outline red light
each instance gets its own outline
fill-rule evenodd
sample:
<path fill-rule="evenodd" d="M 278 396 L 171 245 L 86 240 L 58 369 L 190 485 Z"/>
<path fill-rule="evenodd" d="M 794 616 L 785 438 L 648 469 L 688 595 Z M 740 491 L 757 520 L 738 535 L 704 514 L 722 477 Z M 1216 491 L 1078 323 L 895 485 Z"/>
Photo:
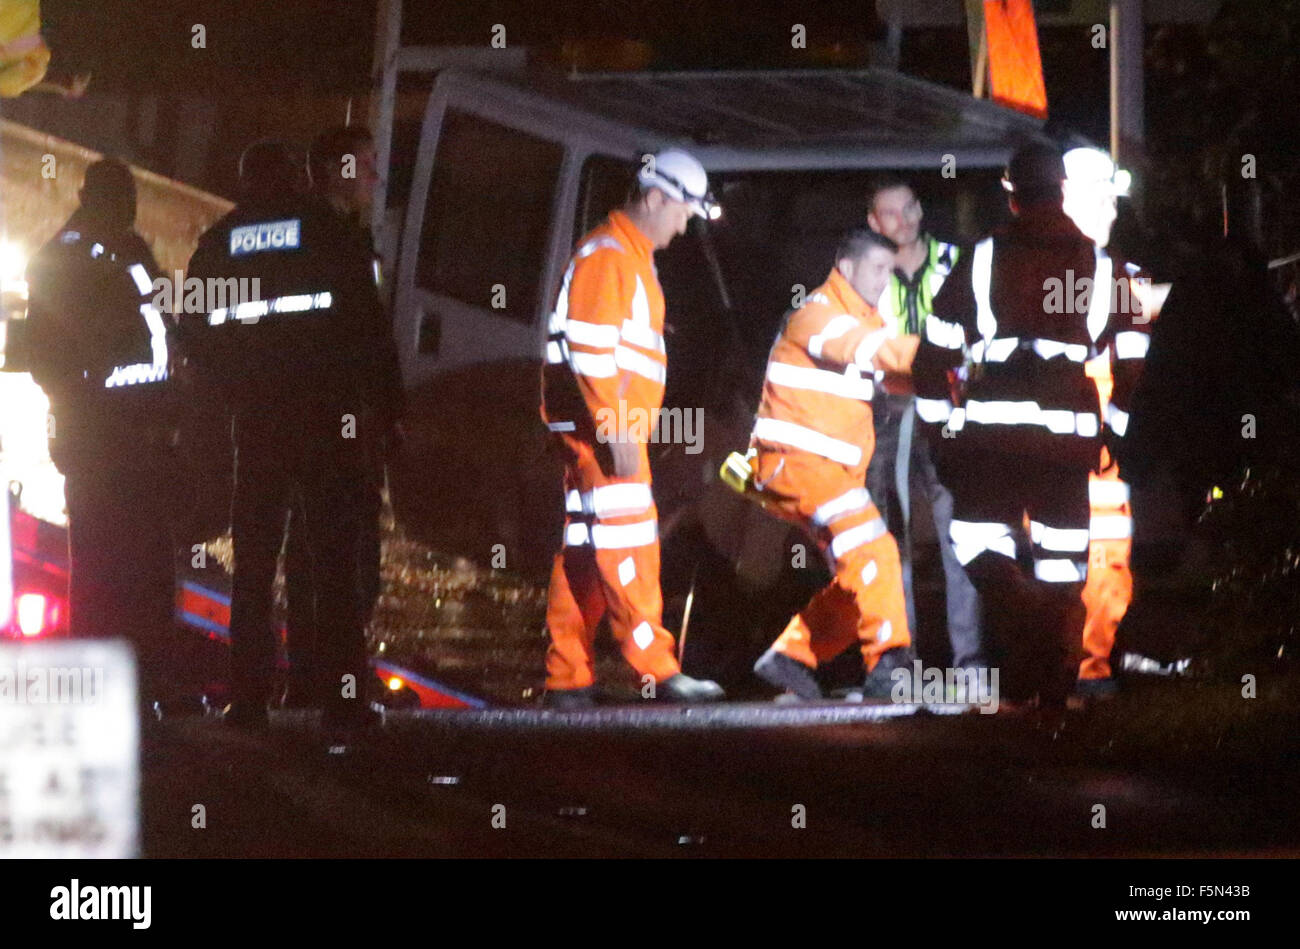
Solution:
<path fill-rule="evenodd" d="M 18 630 L 25 637 L 36 637 L 57 625 L 59 611 L 58 602 L 38 593 L 24 593 L 17 597 L 15 603 L 15 619 Z"/>

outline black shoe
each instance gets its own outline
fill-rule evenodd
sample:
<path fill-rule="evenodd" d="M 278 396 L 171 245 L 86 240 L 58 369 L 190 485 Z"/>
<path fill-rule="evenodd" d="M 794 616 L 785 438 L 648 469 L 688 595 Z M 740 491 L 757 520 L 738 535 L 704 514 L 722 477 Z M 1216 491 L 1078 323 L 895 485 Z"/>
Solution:
<path fill-rule="evenodd" d="M 916 656 L 914 650 L 909 646 L 891 648 L 880 655 L 875 666 L 865 677 L 861 691 L 863 700 L 891 698 L 894 685 L 892 674 L 896 669 L 902 668 L 911 669 Z"/>
<path fill-rule="evenodd" d="M 714 681 L 695 679 L 680 672 L 656 684 L 655 698 L 660 701 L 685 704 L 713 702 L 725 699 L 725 691 Z"/>
<path fill-rule="evenodd" d="M 542 707 L 561 711 L 569 711 L 589 709 L 595 707 L 594 687 L 589 686 L 584 688 L 560 690 L 547 689 L 542 699 Z"/>
<path fill-rule="evenodd" d="M 753 671 L 762 681 L 804 700 L 817 700 L 823 698 L 823 694 L 811 669 L 802 663 L 770 647 L 755 663 Z"/>
<path fill-rule="evenodd" d="M 226 707 L 223 717 L 223 721 L 226 725 L 246 731 L 257 733 L 263 733 L 269 731 L 269 720 L 265 703 L 253 703 L 237 701 L 233 701 Z"/>

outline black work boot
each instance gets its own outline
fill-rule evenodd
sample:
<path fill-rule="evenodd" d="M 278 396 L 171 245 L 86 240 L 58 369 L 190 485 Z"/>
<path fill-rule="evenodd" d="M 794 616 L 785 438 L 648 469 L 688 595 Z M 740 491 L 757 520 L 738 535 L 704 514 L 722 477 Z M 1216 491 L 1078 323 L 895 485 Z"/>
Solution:
<path fill-rule="evenodd" d="M 881 654 L 871 672 L 866 674 L 862 689 L 863 700 L 891 698 L 894 685 L 892 674 L 896 669 L 902 668 L 911 669 L 916 656 L 911 646 L 892 648 Z"/>
<path fill-rule="evenodd" d="M 766 683 L 805 700 L 818 700 L 823 698 L 823 694 L 811 668 L 771 647 L 757 660 L 752 671 Z"/>
<path fill-rule="evenodd" d="M 584 688 L 560 690 L 547 689 L 543 694 L 542 703 L 543 707 L 560 711 L 572 711 L 589 709 L 595 707 L 594 687 L 589 686 Z"/>
<path fill-rule="evenodd" d="M 682 673 L 678 673 L 657 684 L 655 694 L 656 700 L 673 703 L 700 703 L 720 701 L 726 697 L 723 689 L 716 683 L 710 680 L 695 679 Z"/>

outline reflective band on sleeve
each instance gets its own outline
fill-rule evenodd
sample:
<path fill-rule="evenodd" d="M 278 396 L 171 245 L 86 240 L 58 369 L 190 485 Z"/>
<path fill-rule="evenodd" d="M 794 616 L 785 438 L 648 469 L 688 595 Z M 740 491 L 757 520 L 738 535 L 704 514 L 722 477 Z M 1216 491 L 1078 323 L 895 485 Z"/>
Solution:
<path fill-rule="evenodd" d="M 273 308 L 275 312 L 299 312 L 313 309 L 313 297 L 310 293 L 283 297 L 276 300 Z"/>
<path fill-rule="evenodd" d="M 220 325 L 225 322 L 229 314 L 227 308 L 223 307 L 219 307 L 214 309 L 208 316 L 208 323 L 213 326 Z"/>
<path fill-rule="evenodd" d="M 582 497 L 579 491 L 574 489 L 566 492 L 565 505 L 566 513 L 583 513 Z"/>
<path fill-rule="evenodd" d="M 587 546 L 590 542 L 590 538 L 588 526 L 584 523 L 571 523 L 566 526 L 565 533 L 565 546 Z"/>
<path fill-rule="evenodd" d="M 1094 437 L 1099 433 L 1100 421 L 1097 415 L 1093 413 L 1076 413 L 1075 418 L 1075 430 L 1078 435 L 1082 437 Z"/>
<path fill-rule="evenodd" d="M 947 426 L 951 432 L 956 432 L 961 431 L 964 426 L 966 418 L 966 410 L 964 406 L 960 406 L 954 408 L 948 421 Z"/>
<path fill-rule="evenodd" d="M 253 301 L 239 304 L 234 309 L 234 319 L 241 321 L 257 320 L 269 313 L 269 301 Z"/>
<path fill-rule="evenodd" d="M 859 344 L 854 354 L 853 362 L 861 370 L 872 372 L 876 371 L 872 361 L 878 350 L 892 335 L 890 327 L 884 327 L 868 334 Z"/>
<path fill-rule="evenodd" d="M 564 330 L 565 334 L 570 343 L 605 349 L 613 349 L 618 343 L 619 331 L 618 327 L 608 324 L 599 324 L 569 319 L 565 323 Z"/>
<path fill-rule="evenodd" d="M 997 321 L 990 302 L 993 242 L 990 236 L 979 242 L 974 248 L 972 260 L 972 287 L 977 307 L 977 328 L 980 336 L 987 340 L 991 339 L 996 335 Z"/>
<path fill-rule="evenodd" d="M 547 343 L 546 350 L 547 365 L 557 365 L 566 362 L 563 351 L 558 341 L 551 341 Z"/>
<path fill-rule="evenodd" d="M 948 420 L 953 411 L 952 403 L 946 399 L 925 399 L 918 397 L 914 400 L 917 415 L 924 423 L 939 424 Z"/>
<path fill-rule="evenodd" d="M 830 501 L 824 503 L 817 508 L 813 515 L 813 523 L 819 526 L 826 526 L 842 516 L 860 511 L 872 503 L 868 491 L 864 488 L 856 488 Z"/>
<path fill-rule="evenodd" d="M 141 295 L 149 295 L 152 290 L 152 283 L 144 266 L 139 263 L 133 263 L 127 269 Z"/>
<path fill-rule="evenodd" d="M 828 436 L 797 424 L 772 418 L 757 418 L 753 434 L 757 439 L 789 445 L 824 457 L 850 467 L 856 466 L 861 462 L 862 452 L 860 447 Z"/>
<path fill-rule="evenodd" d="M 795 388 L 814 390 L 862 401 L 871 401 L 875 386 L 870 378 L 808 367 L 800 367 L 772 360 L 768 365 L 767 380 L 775 384 Z"/>
<path fill-rule="evenodd" d="M 576 426 L 574 422 L 570 421 L 561 421 L 557 422 L 550 422 L 546 424 L 549 431 L 558 433 L 563 432 L 572 432 L 576 430 Z"/>
<path fill-rule="evenodd" d="M 822 352 L 824 344 L 846 334 L 858 326 L 861 322 L 855 317 L 848 314 L 841 314 L 828 321 L 821 331 L 809 339 L 808 350 L 810 355 L 817 359 L 823 359 Z"/>
<path fill-rule="evenodd" d="M 1149 348 L 1150 338 L 1148 334 L 1135 331 L 1125 331 L 1117 334 L 1115 338 L 1116 359 L 1142 359 L 1146 357 Z"/>
<path fill-rule="evenodd" d="M 591 533 L 593 544 L 597 549 L 620 549 L 646 546 L 656 543 L 658 538 L 657 527 L 657 520 L 649 520 L 625 525 L 615 525 L 597 524 L 593 526 Z"/>
<path fill-rule="evenodd" d="M 571 351 L 569 360 L 571 369 L 577 374 L 591 378 L 610 378 L 617 375 L 618 369 L 613 355 L 608 353 L 595 354 L 575 351 Z"/>
<path fill-rule="evenodd" d="M 1103 516 L 1093 516 L 1090 520 L 1089 535 L 1091 540 L 1119 540 L 1131 537 L 1132 531 L 1132 521 L 1130 517 L 1123 515 L 1105 515 Z"/>
<path fill-rule="evenodd" d="M 663 337 L 648 326 L 631 320 L 625 320 L 621 327 L 621 334 L 623 339 L 635 345 L 663 354 L 666 352 Z"/>
<path fill-rule="evenodd" d="M 934 345 L 947 349 L 959 350 L 965 345 L 965 333 L 963 327 L 959 324 L 944 321 L 931 314 L 926 320 L 925 327 L 925 335 L 927 340 Z"/>
<path fill-rule="evenodd" d="M 578 259 L 583 259 L 601 248 L 612 249 L 618 251 L 622 251 L 622 247 L 616 239 L 608 236 L 603 236 L 590 241 L 579 249 L 576 255 Z"/>
<path fill-rule="evenodd" d="M 837 560 L 850 551 L 873 541 L 887 534 L 887 527 L 882 519 L 877 518 L 856 526 L 834 537 L 831 543 L 831 554 Z"/>
<path fill-rule="evenodd" d="M 1011 535 L 1009 525 L 997 522 L 973 522 L 954 519 L 950 522 L 949 536 L 953 546 L 954 553 L 960 563 L 964 566 L 972 561 L 980 554 L 986 551 L 998 553 L 1014 560 L 1016 555 L 1014 539 Z"/>
<path fill-rule="evenodd" d="M 1081 552 L 1087 550 L 1089 538 L 1089 529 L 1053 528 L 1039 522 L 1030 520 L 1032 542 L 1044 549 L 1056 552 Z"/>
<path fill-rule="evenodd" d="M 1130 497 L 1129 485 L 1121 481 L 1094 481 L 1089 483 L 1089 493 L 1090 505 L 1097 507 L 1119 507 L 1128 502 Z"/>
<path fill-rule="evenodd" d="M 614 359 L 618 368 L 630 371 L 661 385 L 665 383 L 666 375 L 665 367 L 661 364 L 639 352 L 619 344 L 615 350 Z"/>
<path fill-rule="evenodd" d="M 653 502 L 651 489 L 649 484 L 632 482 L 607 485 L 595 488 L 592 493 L 592 508 L 596 517 L 602 518 L 633 515 L 641 513 L 649 509 Z"/>
<path fill-rule="evenodd" d="M 1074 582 L 1082 582 L 1086 580 L 1086 565 L 1081 565 L 1072 560 L 1064 559 L 1044 559 L 1034 561 L 1034 574 L 1037 579 L 1047 582 L 1069 583 Z"/>
<path fill-rule="evenodd" d="M 976 345 L 980 347 L 982 361 L 993 363 L 1005 362 L 1017 349 L 1020 341 L 1018 337 L 1009 337 L 989 340 L 985 343 Z M 983 351 L 986 345 L 987 353 Z"/>
<path fill-rule="evenodd" d="M 1091 339 L 1095 341 L 1105 329 L 1110 317 L 1112 262 L 1108 255 L 1101 248 L 1094 248 L 1096 260 L 1092 291 L 1087 319 L 1087 326 Z"/>
<path fill-rule="evenodd" d="M 1122 437 L 1125 435 L 1129 418 L 1128 413 L 1120 409 L 1112 403 L 1107 406 L 1107 422 L 1111 429 L 1118 435 Z"/>

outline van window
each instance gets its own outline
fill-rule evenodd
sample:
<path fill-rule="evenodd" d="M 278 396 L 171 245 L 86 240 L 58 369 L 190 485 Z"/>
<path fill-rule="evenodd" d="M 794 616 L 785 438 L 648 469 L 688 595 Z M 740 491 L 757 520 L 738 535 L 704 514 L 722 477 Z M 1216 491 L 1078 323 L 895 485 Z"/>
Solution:
<path fill-rule="evenodd" d="M 563 147 L 463 112 L 448 109 L 442 125 L 423 225 L 417 279 L 420 287 L 452 297 L 468 305 L 491 309 L 522 322 L 531 323 L 536 312 L 552 205 L 563 155 Z M 504 291 L 504 302 L 497 292 L 498 284 Z"/>

